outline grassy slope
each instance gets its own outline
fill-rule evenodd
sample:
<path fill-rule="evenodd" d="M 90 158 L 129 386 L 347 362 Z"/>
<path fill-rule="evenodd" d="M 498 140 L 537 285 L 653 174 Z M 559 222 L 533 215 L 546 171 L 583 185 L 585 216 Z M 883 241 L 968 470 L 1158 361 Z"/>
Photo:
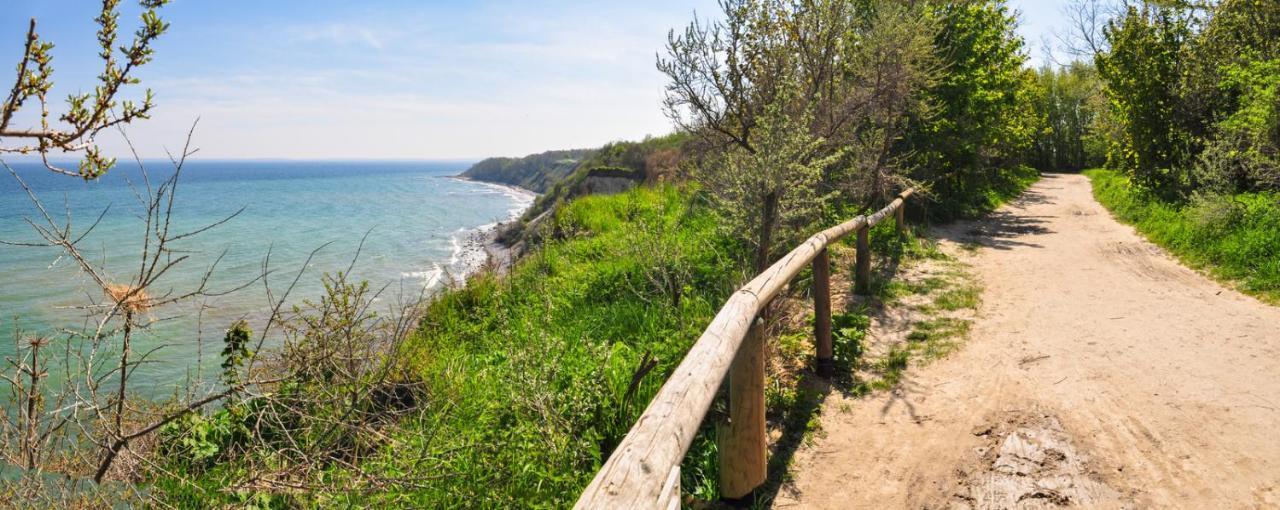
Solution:
<path fill-rule="evenodd" d="M 1113 213 L 1117 219 L 1130 224 L 1152 241 L 1176 255 L 1187 265 L 1205 270 L 1219 279 L 1233 283 L 1241 290 L 1272 303 L 1280 303 L 1280 193 L 1248 193 L 1227 197 L 1216 197 L 1196 200 L 1186 204 L 1173 204 L 1159 200 L 1134 187 L 1126 177 L 1109 170 L 1091 170 L 1084 173 L 1091 179 L 1095 198 Z"/>
<path fill-rule="evenodd" d="M 569 507 L 600 465 L 605 452 L 618 442 L 731 290 L 737 266 L 722 255 L 731 252 L 719 244 L 713 217 L 687 194 L 673 187 L 578 199 L 557 214 L 560 239 L 526 258 L 505 278 L 477 277 L 462 289 L 446 293 L 432 304 L 413 343 L 415 367 L 434 397 L 432 404 L 443 411 L 421 426 L 422 437 L 430 437 L 441 463 L 431 469 L 442 475 L 430 488 L 408 494 L 385 495 L 398 503 L 424 507 L 475 506 L 492 507 Z M 646 350 L 658 360 L 658 367 L 645 377 L 636 396 L 624 399 L 633 374 Z M 650 274 L 685 274 L 678 306 L 670 296 L 651 284 Z"/>

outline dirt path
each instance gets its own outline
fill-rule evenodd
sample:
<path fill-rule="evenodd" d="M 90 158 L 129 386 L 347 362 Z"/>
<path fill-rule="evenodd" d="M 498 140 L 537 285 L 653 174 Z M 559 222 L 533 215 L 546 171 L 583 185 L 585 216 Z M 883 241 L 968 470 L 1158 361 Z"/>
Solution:
<path fill-rule="evenodd" d="M 955 225 L 941 234 L 950 252 L 961 254 L 958 243 L 979 243 L 980 249 L 962 257 L 986 288 L 969 340 L 958 352 L 924 367 L 912 367 L 897 390 L 849 401 L 834 393 L 823 404 L 822 433 L 796 454 L 789 481 L 778 495 L 774 508 L 1054 508 L 1068 506 L 1111 508 L 1280 508 L 1280 309 L 1241 295 L 1183 267 L 1114 219 L 1092 199 L 1088 179 L 1078 175 L 1048 175 L 1017 201 L 982 221 Z"/>

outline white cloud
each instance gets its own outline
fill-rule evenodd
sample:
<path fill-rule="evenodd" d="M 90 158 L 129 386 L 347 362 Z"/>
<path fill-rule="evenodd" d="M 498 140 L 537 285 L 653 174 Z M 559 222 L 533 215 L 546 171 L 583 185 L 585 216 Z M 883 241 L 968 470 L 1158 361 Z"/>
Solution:
<path fill-rule="evenodd" d="M 325 23 L 323 24 L 293 26 L 285 29 L 290 41 L 298 43 L 324 43 L 341 46 L 362 46 L 381 51 L 386 45 L 385 39 L 389 39 L 387 32 L 366 27 L 347 23 Z"/>

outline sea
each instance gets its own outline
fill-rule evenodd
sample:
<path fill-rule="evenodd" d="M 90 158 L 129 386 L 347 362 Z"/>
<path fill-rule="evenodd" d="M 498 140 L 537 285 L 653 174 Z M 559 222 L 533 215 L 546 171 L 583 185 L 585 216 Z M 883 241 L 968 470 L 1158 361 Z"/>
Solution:
<path fill-rule="evenodd" d="M 200 375 L 203 380 L 216 373 L 224 330 L 237 320 L 246 319 L 259 332 L 273 303 L 296 280 L 286 307 L 316 300 L 323 291 L 323 275 L 349 271 L 349 279 L 367 282 L 378 295 L 375 308 L 385 312 L 400 302 L 460 280 L 485 261 L 484 238 L 499 223 L 516 217 L 532 204 L 535 195 L 521 189 L 454 178 L 471 164 L 465 161 L 381 162 L 324 161 L 191 161 L 186 162 L 176 180 L 169 233 L 200 232 L 173 242 L 167 260 L 183 259 L 158 278 L 150 290 L 151 297 L 183 295 L 199 287 L 207 277 L 207 295 L 143 312 L 151 325 L 133 341 L 135 353 L 148 353 L 148 361 L 131 375 L 141 393 L 161 397 Z M 34 228 L 69 229 L 85 259 L 112 283 L 128 285 L 137 281 L 144 246 L 155 247 L 147 238 L 145 198 L 175 172 L 170 161 L 144 161 L 142 165 L 122 163 L 102 178 L 90 182 L 50 172 L 37 162 L 8 162 L 19 178 L 0 168 L 0 243 L 0 295 L 0 358 L 13 358 L 19 343 L 38 337 L 50 338 L 55 348 L 70 337 L 65 332 L 92 329 L 90 307 L 103 302 L 103 292 L 61 248 L 24 246 L 44 242 Z M 18 178 L 29 187 L 39 204 L 23 188 Z"/>

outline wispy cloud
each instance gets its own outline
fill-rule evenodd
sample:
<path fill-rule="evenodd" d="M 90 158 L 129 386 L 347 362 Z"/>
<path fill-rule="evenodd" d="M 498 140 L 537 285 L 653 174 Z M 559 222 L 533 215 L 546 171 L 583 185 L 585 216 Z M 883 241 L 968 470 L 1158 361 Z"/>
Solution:
<path fill-rule="evenodd" d="M 384 32 L 376 32 L 373 28 L 345 23 L 323 23 L 325 24 L 291 26 L 285 30 L 291 41 L 303 43 L 323 43 L 341 46 L 361 46 L 381 51 L 386 45 L 384 38 L 388 35 Z"/>

